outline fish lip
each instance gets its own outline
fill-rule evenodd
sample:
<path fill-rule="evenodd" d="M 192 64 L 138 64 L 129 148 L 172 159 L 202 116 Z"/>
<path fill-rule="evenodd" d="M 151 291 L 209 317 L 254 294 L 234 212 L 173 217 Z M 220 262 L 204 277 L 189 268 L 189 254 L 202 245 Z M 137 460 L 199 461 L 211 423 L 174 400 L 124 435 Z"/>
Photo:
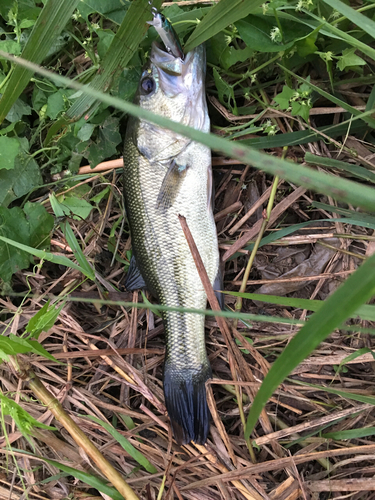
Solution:
<path fill-rule="evenodd" d="M 183 92 L 194 87 L 199 87 L 205 79 L 205 70 L 206 66 L 205 61 L 205 49 L 203 45 L 198 46 L 188 53 L 183 60 L 179 57 L 176 57 L 161 48 L 157 42 L 153 42 L 150 57 L 151 66 L 155 68 L 159 76 L 160 81 L 173 79 L 175 85 L 179 88 L 179 92 Z"/>
<path fill-rule="evenodd" d="M 155 65 L 155 67 L 169 74 L 178 76 L 183 74 L 183 66 L 186 60 L 183 61 L 180 57 L 176 57 L 162 48 L 160 44 L 156 42 L 153 42 L 152 46 L 150 59 L 151 63 Z"/>

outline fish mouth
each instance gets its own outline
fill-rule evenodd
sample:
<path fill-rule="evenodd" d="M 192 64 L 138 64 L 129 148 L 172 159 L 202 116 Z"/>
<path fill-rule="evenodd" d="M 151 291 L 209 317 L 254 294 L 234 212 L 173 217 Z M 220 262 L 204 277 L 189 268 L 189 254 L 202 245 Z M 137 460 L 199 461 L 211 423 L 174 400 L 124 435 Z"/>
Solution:
<path fill-rule="evenodd" d="M 173 97 L 181 93 L 190 95 L 193 98 L 198 99 L 204 85 L 206 64 L 205 57 L 205 50 L 203 45 L 198 46 L 187 54 L 183 60 L 179 57 L 174 56 L 165 50 L 157 43 L 153 41 L 150 59 L 152 68 L 157 72 L 161 89 L 167 97 Z"/>

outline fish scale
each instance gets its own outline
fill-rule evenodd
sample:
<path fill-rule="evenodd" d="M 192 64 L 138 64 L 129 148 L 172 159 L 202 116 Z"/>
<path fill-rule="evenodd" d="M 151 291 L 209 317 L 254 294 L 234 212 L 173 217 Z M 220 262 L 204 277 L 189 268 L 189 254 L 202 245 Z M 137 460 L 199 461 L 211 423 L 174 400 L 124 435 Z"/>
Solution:
<path fill-rule="evenodd" d="M 206 309 L 207 298 L 196 267 L 177 215 L 184 215 L 194 238 L 212 284 L 219 278 L 219 256 L 216 229 L 211 206 L 211 154 L 208 148 L 169 131 L 161 129 L 141 120 L 131 118 L 128 125 L 124 150 L 124 188 L 126 212 L 131 232 L 133 251 L 137 267 L 148 289 L 161 305 L 199 309 Z M 162 312 L 166 336 L 166 353 L 164 369 L 164 389 L 166 404 L 176 440 L 182 444 L 192 440 L 202 445 L 206 440 L 209 426 L 209 412 L 206 400 L 205 382 L 212 375 L 205 348 L 204 325 L 204 316 L 190 313 L 178 312 Z M 150 67 L 143 73 L 139 92 L 136 99 L 139 105 L 177 121 L 183 122 L 205 131 L 210 129 L 204 90 L 205 59 L 203 47 L 199 47 L 187 55 L 182 65 L 182 74 L 171 75 L 169 70 L 175 58 L 153 44 Z M 148 94 L 142 94 L 142 82 L 148 78 L 152 79 L 156 88 Z M 166 56 L 169 67 L 166 76 L 164 70 Z M 144 85 L 147 90 L 152 86 L 148 80 Z"/>

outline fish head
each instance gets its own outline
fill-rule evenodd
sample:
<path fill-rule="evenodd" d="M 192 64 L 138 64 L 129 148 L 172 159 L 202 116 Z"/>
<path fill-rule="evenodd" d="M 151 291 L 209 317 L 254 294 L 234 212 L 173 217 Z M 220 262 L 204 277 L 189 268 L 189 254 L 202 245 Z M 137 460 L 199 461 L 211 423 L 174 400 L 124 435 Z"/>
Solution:
<path fill-rule="evenodd" d="M 143 72 L 139 85 L 136 100 L 141 107 L 180 123 L 205 131 L 209 131 L 209 120 L 205 95 L 205 51 L 203 46 L 199 46 L 187 54 L 183 60 L 179 57 L 174 56 L 161 48 L 158 44 L 153 42 L 149 64 Z M 145 121 L 141 120 L 138 127 L 137 134 L 138 149 L 150 159 L 155 157 L 155 151 L 162 149 L 168 156 L 177 152 L 170 149 L 178 149 L 187 144 L 189 140 L 173 132 L 160 128 Z M 168 144 L 174 145 L 170 148 Z"/>

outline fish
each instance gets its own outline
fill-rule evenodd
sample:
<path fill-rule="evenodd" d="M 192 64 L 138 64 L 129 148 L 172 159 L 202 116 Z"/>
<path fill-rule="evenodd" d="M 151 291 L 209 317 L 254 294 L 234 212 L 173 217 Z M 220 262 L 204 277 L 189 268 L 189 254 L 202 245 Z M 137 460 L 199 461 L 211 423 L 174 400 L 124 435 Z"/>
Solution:
<path fill-rule="evenodd" d="M 126 214 L 130 229 L 133 253 L 125 285 L 128 290 L 146 287 L 161 305 L 205 310 L 207 303 L 207 297 L 179 221 L 179 214 L 185 217 L 214 289 L 221 290 L 218 241 L 212 206 L 212 173 L 210 149 L 173 131 L 164 129 L 144 120 L 132 117 L 128 121 L 124 144 L 124 167 L 123 184 Z M 166 337 L 166 351 L 163 374 L 165 402 L 176 442 L 181 445 L 191 442 L 205 444 L 209 432 L 210 414 L 206 397 L 206 382 L 212 375 L 205 344 L 205 315 L 182 312 L 161 311 Z M 149 63 L 142 73 L 135 101 L 140 107 L 204 132 L 209 132 L 210 124 L 205 93 L 205 50 L 203 44 L 186 54 L 184 60 L 153 42 Z"/>

